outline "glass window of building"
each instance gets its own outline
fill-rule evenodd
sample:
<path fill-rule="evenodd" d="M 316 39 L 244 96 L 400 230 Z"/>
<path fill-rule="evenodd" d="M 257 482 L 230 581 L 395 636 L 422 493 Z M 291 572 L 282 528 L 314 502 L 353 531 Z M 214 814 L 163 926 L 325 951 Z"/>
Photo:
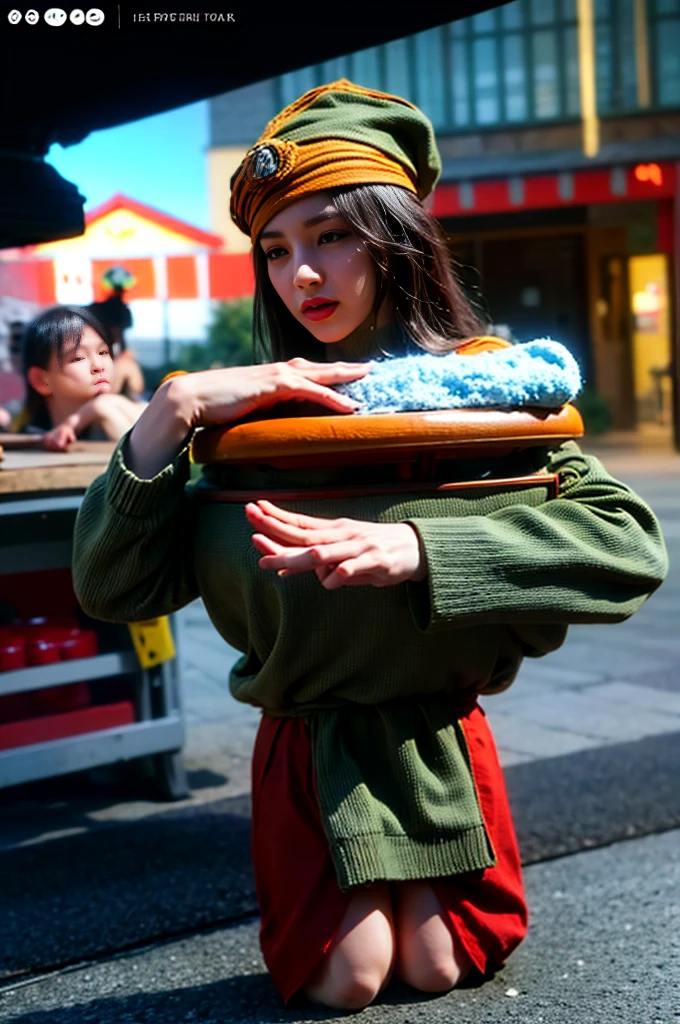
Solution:
<path fill-rule="evenodd" d="M 534 111 L 537 119 L 556 118 L 560 112 L 558 84 L 557 47 L 556 33 L 552 31 L 540 31 L 534 33 L 532 40 L 534 79 Z"/>
<path fill-rule="evenodd" d="M 445 106 L 445 79 L 443 63 L 443 32 L 440 27 L 417 34 L 414 38 L 415 58 L 416 103 L 431 120 L 435 128 L 445 127 L 447 121 L 447 114 Z"/>
<path fill-rule="evenodd" d="M 349 78 L 349 58 L 345 56 L 326 61 L 321 64 L 321 81 L 324 83 L 335 81 L 341 78 Z"/>
<path fill-rule="evenodd" d="M 410 80 L 409 69 L 408 39 L 398 39 L 386 44 L 384 48 L 386 61 L 386 92 L 391 93 L 413 101 L 413 93 Z"/>
<path fill-rule="evenodd" d="M 472 31 L 476 34 L 489 32 L 493 32 L 496 27 L 496 10 L 490 10 L 473 16 L 471 19 Z"/>
<path fill-rule="evenodd" d="M 315 88 L 318 84 L 315 66 L 311 66 L 296 71 L 287 73 L 279 77 L 280 101 L 281 108 L 291 103 L 302 94 L 310 89 Z"/>
<path fill-rule="evenodd" d="M 414 35 L 281 76 L 278 80 L 282 106 L 320 83 L 347 76 L 358 84 L 400 95 L 421 107 L 439 131 L 474 131 L 476 127 L 517 125 L 580 117 L 580 93 L 577 22 L 577 0 L 514 0 L 503 5 Z M 594 0 L 596 87 L 599 113 L 605 117 L 639 109 L 636 14 L 640 0 Z M 645 0 L 649 31 L 649 65 L 652 78 L 652 106 L 662 107 L 680 106 L 680 0 Z"/>
<path fill-rule="evenodd" d="M 565 116 L 570 117 L 578 117 L 580 113 L 580 84 L 578 54 L 577 31 L 575 27 L 565 28 L 564 37 L 565 84 L 566 93 L 565 100 Z"/>
<path fill-rule="evenodd" d="M 531 0 L 530 7 L 531 20 L 534 25 L 542 25 L 551 24 L 555 21 L 557 14 L 555 0 Z"/>
<path fill-rule="evenodd" d="M 462 127 L 469 125 L 470 121 L 469 96 L 469 84 L 468 71 L 469 67 L 467 46 L 464 42 L 454 38 L 451 47 L 450 68 L 450 78 L 452 94 L 452 104 L 453 126 Z"/>
<path fill-rule="evenodd" d="M 612 27 L 610 21 L 597 19 L 595 29 L 595 49 L 597 108 L 600 113 L 609 113 L 613 106 L 613 78 Z"/>
<path fill-rule="evenodd" d="M 496 54 L 496 42 L 494 37 L 484 36 L 474 40 L 473 48 L 474 64 L 474 78 L 475 120 L 478 125 L 488 125 L 496 123 L 500 120 L 498 77 Z"/>
<path fill-rule="evenodd" d="M 654 87 L 656 103 L 661 107 L 680 106 L 680 0 L 647 0 L 653 7 L 654 24 L 652 30 L 652 50 L 651 65 L 655 76 Z"/>
<path fill-rule="evenodd" d="M 377 46 L 354 53 L 350 58 L 351 68 L 351 80 L 364 87 L 380 90 L 382 88 L 379 52 Z"/>
<path fill-rule="evenodd" d="M 524 22 L 522 4 L 521 0 L 513 0 L 513 2 L 506 4 L 500 8 L 501 24 L 503 29 L 514 29 L 521 28 Z"/>
<path fill-rule="evenodd" d="M 518 34 L 506 35 L 503 41 L 503 81 L 505 96 L 505 109 L 507 121 L 525 121 L 528 116 L 527 104 L 525 63 L 524 50 L 524 38 Z"/>
<path fill-rule="evenodd" d="M 658 101 L 660 106 L 680 106 L 680 18 L 658 20 L 656 38 L 658 77 Z"/>

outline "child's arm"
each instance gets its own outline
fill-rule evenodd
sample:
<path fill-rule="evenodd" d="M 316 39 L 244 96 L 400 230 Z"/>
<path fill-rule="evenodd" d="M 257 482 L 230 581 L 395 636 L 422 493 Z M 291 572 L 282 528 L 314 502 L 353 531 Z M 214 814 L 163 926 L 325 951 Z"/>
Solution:
<path fill-rule="evenodd" d="M 78 434 L 88 427 L 94 420 L 96 416 L 96 404 L 98 397 L 87 402 L 77 411 L 45 434 L 44 441 L 45 447 L 52 450 L 63 451 L 67 449 L 68 445 L 76 440 Z"/>
<path fill-rule="evenodd" d="M 73 442 L 80 433 L 94 423 L 98 424 L 110 440 L 118 441 L 136 421 L 146 406 L 146 403 L 133 402 L 122 395 L 104 394 L 87 401 L 80 409 L 50 431 L 45 436 L 45 447 L 55 450 L 65 450 L 69 443 Z"/>
<path fill-rule="evenodd" d="M 117 383 L 116 391 L 121 392 L 126 386 L 130 394 L 136 396 L 141 396 L 145 390 L 145 383 L 143 374 L 137 362 L 131 355 L 123 360 L 119 360 L 120 378 Z M 114 374 L 119 367 L 114 363 Z"/>

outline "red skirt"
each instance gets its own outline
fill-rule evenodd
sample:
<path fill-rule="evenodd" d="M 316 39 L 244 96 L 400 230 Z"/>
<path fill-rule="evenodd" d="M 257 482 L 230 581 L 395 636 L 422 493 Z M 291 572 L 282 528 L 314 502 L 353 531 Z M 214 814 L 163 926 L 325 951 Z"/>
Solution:
<path fill-rule="evenodd" d="M 352 893 L 340 890 L 320 817 L 312 766 L 311 749 L 304 721 L 298 718 L 276 718 L 264 715 L 258 732 L 253 757 L 253 862 L 261 919 L 260 941 L 265 962 L 285 1002 L 302 988 L 330 946 L 344 916 Z M 450 927 L 461 942 L 475 967 L 483 974 L 501 965 L 526 934 L 528 919 L 519 856 L 505 785 L 493 738 L 482 709 L 476 704 L 460 721 L 465 732 L 481 811 L 497 860 L 495 867 L 430 881 L 449 917 Z"/>

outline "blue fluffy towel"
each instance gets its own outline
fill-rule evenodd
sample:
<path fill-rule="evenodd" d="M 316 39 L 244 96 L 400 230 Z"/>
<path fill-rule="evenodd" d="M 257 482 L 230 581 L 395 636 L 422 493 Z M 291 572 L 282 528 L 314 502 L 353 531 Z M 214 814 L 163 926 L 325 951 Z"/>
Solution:
<path fill-rule="evenodd" d="M 360 402 L 359 414 L 478 407 L 508 408 L 527 407 L 558 408 L 576 396 L 582 386 L 578 363 L 564 346 L 549 339 L 541 339 L 471 356 L 460 356 L 453 352 L 441 356 L 427 353 L 371 361 L 371 373 L 359 380 L 336 386 L 336 390 Z"/>

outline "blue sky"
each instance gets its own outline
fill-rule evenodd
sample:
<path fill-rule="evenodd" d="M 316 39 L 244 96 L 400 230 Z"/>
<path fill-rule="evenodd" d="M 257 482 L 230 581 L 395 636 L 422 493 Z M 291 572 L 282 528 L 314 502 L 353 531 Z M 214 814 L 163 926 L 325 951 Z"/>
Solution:
<path fill-rule="evenodd" d="M 117 192 L 122 192 L 131 197 L 199 227 L 210 228 L 207 187 L 206 150 L 208 143 L 208 103 L 203 101 L 162 114 L 103 131 L 94 132 L 79 144 L 65 148 L 55 145 L 51 147 L 47 159 L 63 177 L 75 184 L 86 198 L 86 211 L 100 204 Z"/>

